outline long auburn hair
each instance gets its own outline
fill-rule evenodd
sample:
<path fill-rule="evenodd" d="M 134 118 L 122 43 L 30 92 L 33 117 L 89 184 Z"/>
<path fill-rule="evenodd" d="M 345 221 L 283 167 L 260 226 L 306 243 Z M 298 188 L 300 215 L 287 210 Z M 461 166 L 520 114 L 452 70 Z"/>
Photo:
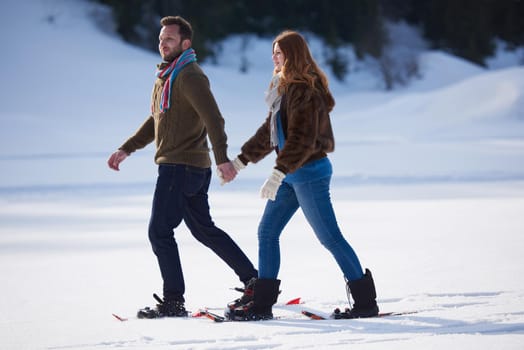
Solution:
<path fill-rule="evenodd" d="M 312 88 L 320 88 L 316 85 L 319 81 L 321 90 L 323 90 L 329 95 L 328 80 L 325 74 L 319 67 L 312 56 L 306 41 L 301 34 L 295 31 L 287 30 L 280 33 L 274 40 L 272 45 L 273 49 L 277 42 L 280 49 L 283 53 L 285 57 L 285 61 L 281 71 L 281 76 L 279 86 L 279 92 L 284 93 L 288 85 L 292 83 L 302 83 L 306 84 Z M 274 74 L 278 73 L 275 68 Z"/>

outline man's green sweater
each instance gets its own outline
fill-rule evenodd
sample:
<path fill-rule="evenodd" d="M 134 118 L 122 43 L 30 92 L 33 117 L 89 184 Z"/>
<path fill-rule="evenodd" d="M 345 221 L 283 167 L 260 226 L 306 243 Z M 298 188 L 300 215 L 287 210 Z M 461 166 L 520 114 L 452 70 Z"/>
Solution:
<path fill-rule="evenodd" d="M 134 134 L 119 148 L 129 154 L 146 146 L 154 140 L 156 144 L 155 163 L 160 164 L 164 163 L 177 164 L 185 164 L 204 168 L 211 167 L 207 138 L 208 134 L 212 145 L 215 161 L 217 165 L 228 161 L 227 152 L 227 138 L 224 127 L 224 120 L 210 89 L 209 80 L 197 63 L 190 63 L 180 71 L 173 84 L 171 96 L 171 108 L 162 113 L 159 106 L 165 79 L 158 78 L 155 83 L 152 95 L 152 114 Z"/>

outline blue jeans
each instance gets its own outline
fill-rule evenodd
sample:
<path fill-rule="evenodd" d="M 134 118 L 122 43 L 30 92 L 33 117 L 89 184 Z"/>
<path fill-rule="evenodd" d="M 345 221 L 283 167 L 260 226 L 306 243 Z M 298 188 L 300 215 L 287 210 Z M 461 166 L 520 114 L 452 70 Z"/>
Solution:
<path fill-rule="evenodd" d="M 338 226 L 330 197 L 329 190 L 331 175 L 307 182 L 295 183 L 283 182 L 278 190 L 275 201 L 268 200 L 258 230 L 259 254 L 259 278 L 273 279 L 277 278 L 280 266 L 280 257 L 279 238 L 284 228 L 296 211 L 300 207 L 322 245 L 331 252 L 346 278 L 351 281 L 363 278 L 363 271 L 359 260 L 352 248 L 343 236 Z"/>
<path fill-rule="evenodd" d="M 246 282 L 253 277 L 257 277 L 257 272 L 252 263 L 232 239 L 223 231 L 216 227 L 211 217 L 207 194 L 211 178 L 211 170 L 207 168 L 199 168 L 186 165 L 170 164 L 161 164 L 158 169 L 158 175 L 149 226 L 149 239 L 158 261 L 164 284 L 163 288 L 164 298 L 184 301 L 185 286 L 178 248 L 173 231 L 183 220 L 195 238 L 214 252 L 237 274 L 242 282 Z"/>

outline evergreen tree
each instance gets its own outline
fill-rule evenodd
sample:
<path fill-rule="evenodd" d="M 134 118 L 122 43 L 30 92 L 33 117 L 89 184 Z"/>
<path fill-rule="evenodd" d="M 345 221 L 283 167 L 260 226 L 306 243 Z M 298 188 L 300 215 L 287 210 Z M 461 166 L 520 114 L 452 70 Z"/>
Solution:
<path fill-rule="evenodd" d="M 265 37 L 272 37 L 284 29 L 293 29 L 314 34 L 325 42 L 325 57 L 336 77 L 343 80 L 347 72 L 348 58 L 340 54 L 340 46 L 352 44 L 359 60 L 368 55 L 380 59 L 388 39 L 383 24 L 385 20 L 404 21 L 420 27 L 425 37 L 435 49 L 441 49 L 479 64 L 494 52 L 495 39 L 505 40 L 512 48 L 524 45 L 524 0 L 327 0 L 323 1 L 303 0 L 252 0 L 248 1 L 232 0 L 97 0 L 112 7 L 118 33 L 127 41 L 157 51 L 159 19 L 167 15 L 181 15 L 191 22 L 195 30 L 193 45 L 202 61 L 217 55 L 215 43 L 233 34 L 253 33 Z"/>

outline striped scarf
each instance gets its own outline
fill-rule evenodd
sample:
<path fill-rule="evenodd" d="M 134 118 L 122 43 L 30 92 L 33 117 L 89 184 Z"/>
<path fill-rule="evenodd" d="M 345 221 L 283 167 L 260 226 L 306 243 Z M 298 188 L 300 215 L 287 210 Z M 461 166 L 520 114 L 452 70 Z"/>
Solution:
<path fill-rule="evenodd" d="M 196 56 L 195 52 L 191 47 L 181 53 L 172 63 L 161 69 L 157 69 L 156 74 L 157 78 L 163 78 L 168 77 L 164 83 L 162 94 L 160 101 L 160 109 L 163 113 L 170 108 L 170 99 L 172 88 L 173 83 L 177 76 L 180 71 L 188 64 L 196 61 Z"/>

